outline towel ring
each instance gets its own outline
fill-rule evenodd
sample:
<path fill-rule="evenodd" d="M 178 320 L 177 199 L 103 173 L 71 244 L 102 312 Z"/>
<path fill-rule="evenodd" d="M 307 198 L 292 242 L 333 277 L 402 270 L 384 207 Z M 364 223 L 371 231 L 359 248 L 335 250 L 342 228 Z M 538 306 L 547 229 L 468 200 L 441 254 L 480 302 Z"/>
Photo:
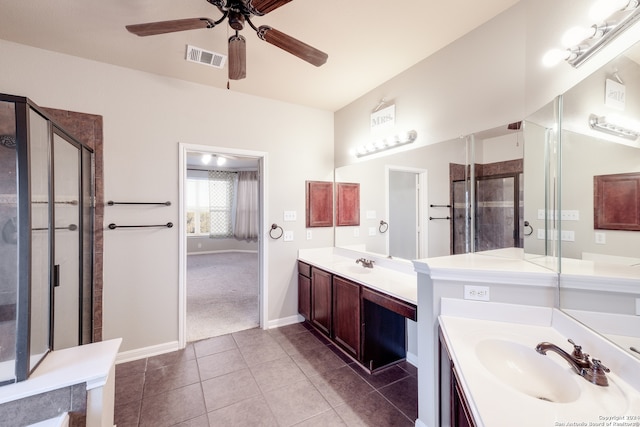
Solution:
<path fill-rule="evenodd" d="M 379 232 L 381 233 L 385 233 L 388 229 L 388 223 L 381 219 L 379 227 Z"/>
<path fill-rule="evenodd" d="M 271 230 L 270 228 L 269 234 L 272 239 L 277 239 L 281 238 L 283 234 L 283 230 L 282 227 L 281 227 L 274 223 L 274 224 L 271 225 Z M 273 233 L 275 229 L 276 230 L 279 229 L 280 231 L 279 235 L 276 236 L 275 237 Z"/>
<path fill-rule="evenodd" d="M 532 226 L 530 225 L 529 221 L 524 221 L 524 227 L 525 229 L 526 230 L 527 226 L 530 230 L 528 233 L 525 231 L 524 234 L 525 236 L 529 236 L 534 233 L 532 232 L 534 231 Z"/>

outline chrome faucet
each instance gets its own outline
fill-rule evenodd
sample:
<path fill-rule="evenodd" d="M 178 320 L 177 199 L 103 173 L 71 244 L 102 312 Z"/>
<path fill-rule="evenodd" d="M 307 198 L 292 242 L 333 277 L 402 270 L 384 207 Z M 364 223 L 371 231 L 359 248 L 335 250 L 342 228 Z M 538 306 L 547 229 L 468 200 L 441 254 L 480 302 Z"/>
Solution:
<path fill-rule="evenodd" d="M 588 354 L 582 352 L 582 347 L 574 343 L 572 339 L 567 340 L 574 346 L 574 351 L 570 354 L 556 345 L 548 342 L 541 342 L 536 347 L 537 352 L 544 355 L 550 350 L 556 353 L 566 360 L 576 373 L 592 383 L 601 386 L 608 386 L 608 380 L 606 376 L 606 372 L 610 372 L 609 368 L 603 365 L 600 360 L 594 359 L 590 360 Z"/>
<path fill-rule="evenodd" d="M 368 268 L 373 268 L 374 260 L 368 260 L 364 258 L 360 258 L 356 260 L 357 265 L 359 262 L 363 267 Z"/>

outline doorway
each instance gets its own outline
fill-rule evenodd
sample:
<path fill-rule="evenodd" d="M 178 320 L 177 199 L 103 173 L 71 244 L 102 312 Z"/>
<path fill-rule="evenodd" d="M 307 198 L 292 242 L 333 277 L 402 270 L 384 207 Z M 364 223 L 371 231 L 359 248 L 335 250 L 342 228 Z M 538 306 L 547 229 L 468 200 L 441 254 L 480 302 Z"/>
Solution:
<path fill-rule="evenodd" d="M 426 257 L 426 231 L 423 219 L 423 202 L 426 198 L 424 193 L 426 188 L 426 170 L 393 166 L 386 166 L 387 214 L 389 221 L 387 244 L 387 256 L 412 260 Z"/>
<path fill-rule="evenodd" d="M 182 348 L 187 343 L 256 327 L 263 327 L 266 302 L 265 293 L 265 248 L 263 235 L 265 211 L 265 179 L 266 161 L 264 153 L 215 147 L 180 144 L 180 202 L 180 280 L 179 341 Z"/>

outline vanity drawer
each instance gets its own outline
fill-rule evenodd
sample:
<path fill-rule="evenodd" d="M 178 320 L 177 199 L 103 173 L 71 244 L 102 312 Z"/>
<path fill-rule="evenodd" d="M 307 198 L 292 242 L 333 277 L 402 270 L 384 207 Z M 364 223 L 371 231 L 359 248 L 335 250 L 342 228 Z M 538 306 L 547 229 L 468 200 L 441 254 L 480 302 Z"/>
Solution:
<path fill-rule="evenodd" d="M 298 273 L 308 278 L 311 278 L 311 266 L 303 262 L 299 261 L 298 262 Z"/>
<path fill-rule="evenodd" d="M 417 321 L 417 308 L 416 306 L 387 295 L 374 291 L 363 286 L 362 293 L 362 298 L 385 308 L 413 321 Z"/>

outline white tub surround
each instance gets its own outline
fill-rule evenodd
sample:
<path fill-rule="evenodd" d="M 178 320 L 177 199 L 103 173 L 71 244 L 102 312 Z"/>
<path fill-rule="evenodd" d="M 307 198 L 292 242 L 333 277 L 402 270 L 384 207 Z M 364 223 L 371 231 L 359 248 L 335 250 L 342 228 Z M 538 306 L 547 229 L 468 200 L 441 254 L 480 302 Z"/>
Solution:
<path fill-rule="evenodd" d="M 627 353 L 557 309 L 549 308 L 443 299 L 440 320 L 442 334 L 477 427 L 513 425 L 534 427 L 560 425 L 616 425 L 607 422 L 615 421 L 640 422 L 640 363 Z M 550 350 L 543 356 L 534 350 L 538 343 L 548 341 L 571 353 L 573 347 L 566 340 L 570 337 L 594 358 L 599 359 L 612 371 L 607 374 L 609 386 L 603 387 L 591 383 L 575 373 L 566 361 Z M 510 364 L 528 366 L 535 372 L 511 370 Z M 509 349 L 517 350 L 509 355 Z"/>
<path fill-rule="evenodd" d="M 27 380 L 5 386 L 0 387 L 0 405 L 59 389 L 79 384 L 86 384 L 87 395 L 86 416 L 86 427 L 114 427 L 115 360 L 122 340 L 119 338 L 55 351 L 48 354 Z"/>
<path fill-rule="evenodd" d="M 418 419 L 415 426 L 422 427 L 439 427 L 439 414 L 440 410 L 438 377 L 439 373 L 438 329 L 438 317 L 441 312 L 441 298 L 465 299 L 465 286 L 481 286 L 488 292 L 484 294 L 492 302 L 519 304 L 525 306 L 552 307 L 556 305 L 557 297 L 557 273 L 540 265 L 525 261 L 522 257 L 496 256 L 475 253 L 424 259 L 413 262 L 418 278 L 418 352 L 419 358 L 418 393 Z"/>
<path fill-rule="evenodd" d="M 330 248 L 306 249 L 300 249 L 298 256 L 299 260 L 355 282 L 412 304 L 417 305 L 417 293 L 416 274 L 409 261 L 392 259 L 365 253 L 353 251 L 347 249 L 328 247 Z M 354 261 L 363 257 L 374 261 L 374 268 L 364 268 Z"/>

